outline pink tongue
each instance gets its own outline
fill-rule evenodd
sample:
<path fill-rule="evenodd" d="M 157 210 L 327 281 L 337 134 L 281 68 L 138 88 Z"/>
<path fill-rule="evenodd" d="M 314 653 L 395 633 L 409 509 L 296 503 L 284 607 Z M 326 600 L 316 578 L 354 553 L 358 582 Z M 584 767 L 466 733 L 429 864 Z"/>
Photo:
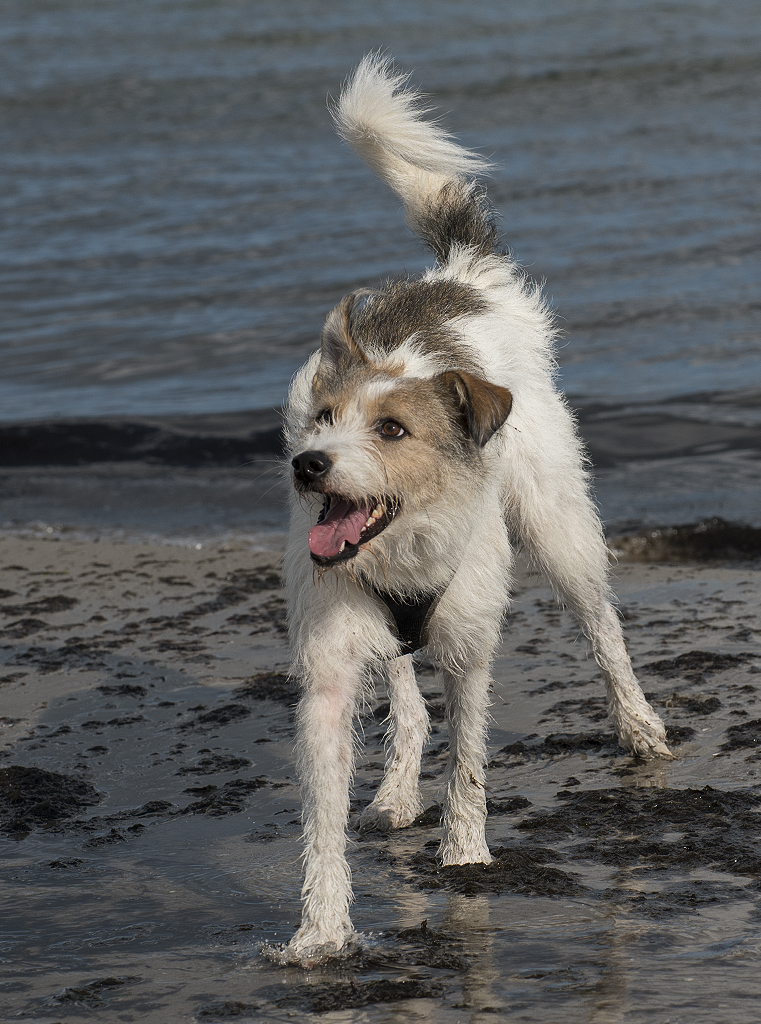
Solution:
<path fill-rule="evenodd" d="M 319 557 L 333 557 L 338 554 L 344 541 L 351 546 L 359 543 L 361 532 L 370 514 L 369 506 L 357 507 L 344 499 L 333 505 L 323 521 L 313 526 L 309 532 L 309 550 Z"/>

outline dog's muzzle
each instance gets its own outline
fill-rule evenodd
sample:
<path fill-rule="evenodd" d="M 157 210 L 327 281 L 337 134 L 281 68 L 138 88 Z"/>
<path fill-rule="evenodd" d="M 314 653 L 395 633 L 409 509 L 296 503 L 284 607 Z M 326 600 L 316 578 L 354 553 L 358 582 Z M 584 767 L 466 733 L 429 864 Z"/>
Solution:
<path fill-rule="evenodd" d="M 361 545 L 375 538 L 392 522 L 398 511 L 398 503 L 382 498 L 369 498 L 357 501 L 332 492 L 325 483 L 334 462 L 326 452 L 319 450 L 308 450 L 295 456 L 291 461 L 296 489 L 302 492 L 310 491 L 323 494 L 324 505 L 317 522 L 309 532 L 309 548 L 312 559 L 319 565 L 325 567 L 349 560 L 356 556 Z"/>

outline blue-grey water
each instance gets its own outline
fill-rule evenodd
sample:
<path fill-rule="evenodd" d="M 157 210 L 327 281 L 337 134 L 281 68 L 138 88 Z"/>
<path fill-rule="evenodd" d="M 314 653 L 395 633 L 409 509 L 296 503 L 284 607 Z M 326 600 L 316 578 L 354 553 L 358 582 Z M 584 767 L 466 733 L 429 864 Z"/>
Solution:
<path fill-rule="evenodd" d="M 759 524 L 761 349 L 759 213 L 761 12 L 754 0 L 590 3 L 553 0 L 528 5 L 511 2 L 280 2 L 9 0 L 0 21 L 2 145 L 0 153 L 0 422 L 201 415 L 277 407 L 299 362 L 315 346 L 323 315 L 346 289 L 424 267 L 429 257 L 406 229 L 397 201 L 334 135 L 326 102 L 358 59 L 371 48 L 388 48 L 463 141 L 494 160 L 490 194 L 501 215 L 505 242 L 549 294 L 565 330 L 560 357 L 563 386 L 580 410 L 606 405 L 605 418 L 663 416 L 698 435 L 680 446 L 631 432 L 627 457 L 598 468 L 598 492 L 607 523 L 684 522 L 711 515 Z M 69 487 L 35 483 L 28 474 L 6 479 L 0 516 L 7 523 L 34 521 L 185 532 L 282 524 L 274 505 L 248 499 L 243 522 L 204 502 L 159 502 L 149 514 L 138 490 L 103 503 L 99 481 Z M 725 436 L 726 425 L 746 432 L 739 446 Z"/>
<path fill-rule="evenodd" d="M 490 188 L 509 245 L 534 276 L 543 278 L 568 332 L 561 358 L 566 389 L 576 397 L 647 399 L 738 389 L 761 381 L 759 214 L 761 13 L 756 2 L 596 3 L 334 3 L 24 2 L 7 7 L 3 23 L 2 117 L 3 418 L 207 411 L 272 405 L 282 398 L 290 375 L 316 339 L 323 314 L 343 291 L 360 283 L 423 267 L 428 256 L 404 227 L 397 201 L 333 134 L 325 101 L 368 48 L 388 46 L 467 144 L 489 155 L 497 165 Z"/>
<path fill-rule="evenodd" d="M 720 431 L 687 445 L 629 452 L 654 486 L 646 500 L 626 472 L 598 473 L 602 512 L 609 522 L 679 522 L 711 515 L 760 522 L 758 432 L 761 421 L 761 265 L 758 229 L 760 148 L 761 10 L 755 0 L 478 2 L 343 2 L 195 0 L 7 0 L 0 23 L 2 146 L 0 154 L 1 421 L 212 414 L 278 407 L 295 368 L 315 345 L 325 312 L 347 289 L 425 267 L 429 257 L 405 226 L 397 201 L 334 135 L 326 101 L 365 51 L 386 47 L 462 139 L 494 160 L 490 194 L 501 215 L 505 242 L 534 278 L 543 280 L 565 330 L 560 357 L 562 381 L 574 404 L 646 416 L 666 412 L 684 424 L 738 425 L 753 435 L 737 452 Z M 66 493 L 52 491 L 49 504 L 13 483 L 0 513 L 5 521 L 93 519 L 98 486 L 83 507 L 69 507 Z M 212 528 L 179 515 L 153 524 L 157 529 Z M 138 503 L 121 525 L 145 527 Z"/>

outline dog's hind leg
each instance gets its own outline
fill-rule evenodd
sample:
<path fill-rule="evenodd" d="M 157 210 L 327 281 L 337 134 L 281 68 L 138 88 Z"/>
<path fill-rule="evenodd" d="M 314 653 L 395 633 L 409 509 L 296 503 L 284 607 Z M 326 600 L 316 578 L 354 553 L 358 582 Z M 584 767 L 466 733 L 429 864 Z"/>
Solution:
<path fill-rule="evenodd" d="M 624 640 L 620 621 L 612 605 L 604 569 L 600 564 L 605 553 L 590 560 L 584 559 L 589 537 L 576 544 L 568 534 L 573 528 L 573 516 L 566 513 L 565 531 L 568 544 L 547 544 L 545 538 L 533 549 L 537 559 L 559 595 L 574 613 L 591 644 L 593 652 L 605 680 L 609 715 L 621 745 L 634 754 L 643 757 L 670 757 L 663 723 L 646 699 L 634 674 Z"/>
<path fill-rule="evenodd" d="M 423 809 L 419 788 L 419 778 L 422 750 L 428 735 L 429 719 L 424 700 L 417 685 L 411 655 L 406 655 L 387 663 L 386 672 L 390 701 L 390 726 L 388 736 L 388 754 L 384 778 L 374 799 L 363 812 L 360 821 L 360 830 L 379 829 L 383 831 L 408 826 Z"/>
<path fill-rule="evenodd" d="M 608 554 L 599 520 L 587 490 L 586 478 L 581 469 L 572 472 L 570 465 L 578 462 L 578 454 L 569 452 L 564 462 L 555 467 L 548 464 L 533 467 L 539 471 L 523 482 L 515 481 L 508 508 L 508 520 L 514 532 L 518 534 L 536 563 L 548 577 L 556 592 L 575 614 L 591 643 L 593 652 L 605 678 L 609 714 L 621 745 L 638 756 L 670 758 L 663 723 L 647 701 L 634 674 L 625 644 L 619 619 L 612 605 L 608 578 Z"/>
<path fill-rule="evenodd" d="M 589 638 L 597 661 L 605 679 L 609 714 L 621 745 L 636 755 L 644 757 L 673 757 L 667 746 L 664 725 L 645 697 L 635 676 L 625 644 L 619 619 L 613 607 L 602 593 L 588 603 L 576 601 L 573 606 L 585 632 Z"/>
<path fill-rule="evenodd" d="M 606 587 L 601 586 L 578 594 L 568 589 L 561 593 L 578 618 L 583 630 L 590 640 L 595 658 L 602 671 L 606 686 L 608 712 L 621 746 L 632 753 L 642 757 L 672 757 L 666 743 L 665 726 L 647 700 L 634 674 L 625 644 L 619 619 L 607 596 Z"/>

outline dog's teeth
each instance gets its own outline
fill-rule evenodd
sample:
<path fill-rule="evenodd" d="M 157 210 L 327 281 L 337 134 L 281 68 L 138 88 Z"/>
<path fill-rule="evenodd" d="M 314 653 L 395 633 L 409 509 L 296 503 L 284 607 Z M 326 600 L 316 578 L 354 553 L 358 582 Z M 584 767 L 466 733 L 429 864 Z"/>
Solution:
<path fill-rule="evenodd" d="M 343 552 L 346 546 L 346 541 L 344 540 L 341 545 L 340 549 L 339 550 L 339 554 Z"/>
<path fill-rule="evenodd" d="M 380 518 L 383 514 L 383 509 L 379 503 L 374 509 L 373 514 L 376 518 Z"/>
<path fill-rule="evenodd" d="M 367 520 L 363 529 L 367 528 L 375 524 L 375 520 L 372 516 L 367 519 Z"/>

